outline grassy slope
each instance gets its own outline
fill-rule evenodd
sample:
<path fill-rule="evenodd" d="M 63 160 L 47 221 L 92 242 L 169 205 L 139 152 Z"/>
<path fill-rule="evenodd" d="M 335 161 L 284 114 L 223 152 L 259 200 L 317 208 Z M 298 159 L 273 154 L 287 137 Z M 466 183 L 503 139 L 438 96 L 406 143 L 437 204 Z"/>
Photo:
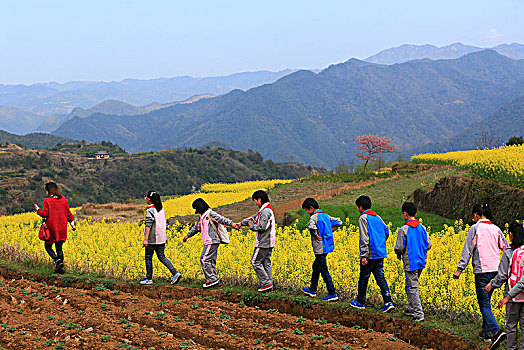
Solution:
<path fill-rule="evenodd" d="M 324 201 L 320 201 L 321 208 L 330 215 L 349 219 L 351 223 L 357 225 L 360 214 L 356 211 L 355 200 L 362 195 L 368 195 L 372 200 L 373 204 L 373 208 L 384 220 L 387 223 L 391 222 L 394 229 L 403 225 L 404 223 L 400 209 L 401 205 L 411 193 L 415 190 L 422 187 L 431 187 L 441 178 L 457 172 L 454 168 L 446 168 L 408 176 L 397 179 L 380 182 L 360 189 L 351 190 Z M 420 211 L 417 216 L 423 220 L 424 225 L 429 226 L 434 232 L 442 229 L 444 224 L 453 225 L 454 221 L 440 216 Z M 299 223 L 299 227 L 306 227 L 308 220 L 308 214 L 302 209 L 296 212 L 300 216 Z"/>

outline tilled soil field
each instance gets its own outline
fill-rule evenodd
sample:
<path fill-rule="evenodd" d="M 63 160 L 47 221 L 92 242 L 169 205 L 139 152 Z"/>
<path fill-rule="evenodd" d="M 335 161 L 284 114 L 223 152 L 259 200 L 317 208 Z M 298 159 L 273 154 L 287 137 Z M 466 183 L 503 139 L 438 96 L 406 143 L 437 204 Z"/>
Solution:
<path fill-rule="evenodd" d="M 353 328 L 327 322 L 324 318 L 313 319 L 281 313 L 275 309 L 265 309 L 247 306 L 240 302 L 218 300 L 211 292 L 192 288 L 167 286 L 161 287 L 141 286 L 143 293 L 129 293 L 117 289 L 109 290 L 100 285 L 96 286 L 78 284 L 73 287 L 59 287 L 43 282 L 32 281 L 24 277 L 13 278 L 2 273 L 0 280 L 0 349 L 173 349 L 388 349 L 418 349 L 391 335 L 357 327 Z"/>

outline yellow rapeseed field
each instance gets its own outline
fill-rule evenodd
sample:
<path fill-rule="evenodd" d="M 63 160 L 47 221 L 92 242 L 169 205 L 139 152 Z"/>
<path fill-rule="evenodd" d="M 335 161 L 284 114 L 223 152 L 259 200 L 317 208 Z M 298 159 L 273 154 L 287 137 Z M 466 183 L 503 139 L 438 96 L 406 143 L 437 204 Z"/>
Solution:
<path fill-rule="evenodd" d="M 412 160 L 416 162 L 421 162 L 441 164 L 451 164 L 468 169 L 474 174 L 480 177 L 485 178 L 498 180 L 508 185 L 524 188 L 524 145 L 516 146 L 503 146 L 498 148 L 483 150 L 475 150 L 451 152 L 439 154 L 424 154 L 413 156 Z"/>
<path fill-rule="evenodd" d="M 117 277 L 137 280 L 145 275 L 144 252 L 142 244 L 144 226 L 137 223 L 118 222 L 108 223 L 80 221 L 76 231 L 70 231 L 64 249 L 67 269 L 80 269 L 98 271 Z M 420 279 L 420 292 L 423 302 L 454 311 L 478 313 L 471 263 L 458 280 L 450 278 L 456 268 L 469 226 L 457 221 L 453 227 L 446 227 L 442 232 L 431 232 L 433 247 L 429 252 L 427 266 Z M 291 283 L 306 286 L 311 277 L 311 265 L 314 259 L 308 230 L 300 230 L 295 226 L 277 228 L 277 241 L 272 258 L 273 274 L 280 283 Z M 329 268 L 337 288 L 355 292 L 359 274 L 358 227 L 347 220 L 343 227 L 335 232 L 335 250 L 328 258 Z M 0 217 L 0 238 L 4 246 L 23 252 L 41 260 L 48 259 L 38 235 L 39 218 L 34 212 L 10 216 Z M 219 247 L 217 267 L 221 276 L 226 277 L 238 276 L 256 279 L 250 263 L 254 242 L 254 233 L 246 230 L 230 230 L 231 244 Z M 183 244 L 182 239 L 191 227 L 179 224 L 169 227 L 166 255 L 185 278 L 203 279 L 199 258 L 202 248 L 202 241 L 197 235 Z M 406 303 L 403 266 L 393 252 L 397 228 L 390 227 L 392 233 L 388 241 L 388 257 L 385 262 L 385 274 L 395 301 Z M 191 213 L 191 203 L 195 194 L 175 199 L 180 207 L 172 204 L 171 214 Z M 168 271 L 154 259 L 155 268 L 154 272 L 156 277 L 170 277 Z M 242 189 L 237 192 L 227 192 L 231 201 L 244 200 L 247 192 Z M 222 197 L 208 197 L 209 203 L 212 207 L 220 206 Z M 503 311 L 496 309 L 494 314 L 501 323 L 504 318 Z M 370 288 L 375 295 L 380 295 L 376 283 L 370 282 Z M 497 301 L 502 295 L 499 289 L 493 297 Z M 258 210 L 254 204 L 253 211 Z"/>
<path fill-rule="evenodd" d="M 194 214 L 194 210 L 191 206 L 192 202 L 197 198 L 202 198 L 214 208 L 221 206 L 240 202 L 251 197 L 254 191 L 261 189 L 266 190 L 270 189 L 278 184 L 283 184 L 291 182 L 291 180 L 267 180 L 263 181 L 253 181 L 230 184 L 224 184 L 220 183 L 212 184 L 204 184 L 201 189 L 201 193 L 195 193 L 168 200 L 163 203 L 164 209 L 168 218 L 177 215 L 185 215 Z"/>

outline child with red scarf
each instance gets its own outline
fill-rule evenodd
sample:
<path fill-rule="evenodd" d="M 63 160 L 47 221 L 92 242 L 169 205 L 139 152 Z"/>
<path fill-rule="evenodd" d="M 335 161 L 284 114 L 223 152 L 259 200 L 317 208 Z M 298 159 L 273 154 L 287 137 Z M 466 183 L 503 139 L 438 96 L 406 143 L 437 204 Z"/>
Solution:
<path fill-rule="evenodd" d="M 366 304 L 366 295 L 367 287 L 370 275 L 373 274 L 381 292 L 384 303 L 382 312 L 386 313 L 394 308 L 391 297 L 390 291 L 384 273 L 384 260 L 387 256 L 386 243 L 389 236 L 389 229 L 380 216 L 371 209 L 372 204 L 371 199 L 367 196 L 360 196 L 355 203 L 358 211 L 361 215 L 359 219 L 359 228 L 360 238 L 359 242 L 360 254 L 360 273 L 358 283 L 358 292 L 356 300 L 350 300 L 350 306 L 359 309 L 364 309 Z"/>
<path fill-rule="evenodd" d="M 248 226 L 251 230 L 256 232 L 255 247 L 251 262 L 256 274 L 262 286 L 257 290 L 260 292 L 267 292 L 273 290 L 273 282 L 271 262 L 271 257 L 272 251 L 275 245 L 276 237 L 276 230 L 275 217 L 266 192 L 262 190 L 258 190 L 252 195 L 252 199 L 259 208 L 259 211 L 254 215 L 243 220 L 239 223 L 236 223 L 233 227 L 238 229 L 242 226 Z"/>
<path fill-rule="evenodd" d="M 413 321 L 420 322 L 425 320 L 418 289 L 419 283 L 419 278 L 426 265 L 426 261 L 427 251 L 431 248 L 432 244 L 426 229 L 415 217 L 417 212 L 417 208 L 415 204 L 411 202 L 405 202 L 402 207 L 403 218 L 406 224 L 399 229 L 396 243 L 394 250 L 399 260 L 403 260 L 406 281 L 405 286 L 408 302 L 408 306 L 405 312 L 406 315 L 413 316 Z"/>

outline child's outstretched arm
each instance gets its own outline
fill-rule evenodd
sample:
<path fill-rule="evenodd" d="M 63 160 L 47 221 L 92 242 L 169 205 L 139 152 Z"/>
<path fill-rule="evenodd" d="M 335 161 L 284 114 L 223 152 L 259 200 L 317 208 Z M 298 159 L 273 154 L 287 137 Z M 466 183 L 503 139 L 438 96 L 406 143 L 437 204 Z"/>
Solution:
<path fill-rule="evenodd" d="M 189 231 L 185 237 L 183 238 L 183 242 L 186 242 L 188 238 L 189 238 L 197 234 L 200 230 L 199 225 L 199 220 L 198 222 L 194 224 L 194 225 Z"/>
<path fill-rule="evenodd" d="M 251 224 L 251 223 L 255 221 L 257 214 L 255 214 L 255 215 L 248 217 L 242 220 L 240 223 L 241 226 L 248 226 L 248 228 Z"/>
<path fill-rule="evenodd" d="M 219 214 L 212 210 L 209 213 L 209 215 L 214 221 L 219 223 L 223 225 L 229 226 L 233 226 L 233 221 Z"/>
<path fill-rule="evenodd" d="M 524 291 L 524 275 L 517 283 L 508 293 L 506 297 L 499 301 L 498 306 L 500 308 L 501 308 L 512 299 L 516 297 L 519 294 Z"/>
<path fill-rule="evenodd" d="M 491 280 L 489 284 L 486 285 L 484 289 L 489 292 L 494 288 L 498 288 L 502 286 L 508 279 L 508 271 L 510 262 L 512 255 L 509 255 L 510 251 L 505 251 L 499 263 L 497 275 Z"/>
<path fill-rule="evenodd" d="M 267 228 L 269 220 L 270 220 L 271 214 L 269 211 L 261 211 L 258 220 L 258 222 L 252 221 L 251 220 L 250 226 L 250 230 L 258 232 L 261 231 L 265 231 Z"/>
<path fill-rule="evenodd" d="M 472 255 L 473 251 L 473 239 L 476 234 L 476 226 L 472 226 L 469 230 L 466 238 L 460 260 L 456 271 L 453 275 L 453 278 L 458 279 L 463 270 L 466 268 Z"/>

